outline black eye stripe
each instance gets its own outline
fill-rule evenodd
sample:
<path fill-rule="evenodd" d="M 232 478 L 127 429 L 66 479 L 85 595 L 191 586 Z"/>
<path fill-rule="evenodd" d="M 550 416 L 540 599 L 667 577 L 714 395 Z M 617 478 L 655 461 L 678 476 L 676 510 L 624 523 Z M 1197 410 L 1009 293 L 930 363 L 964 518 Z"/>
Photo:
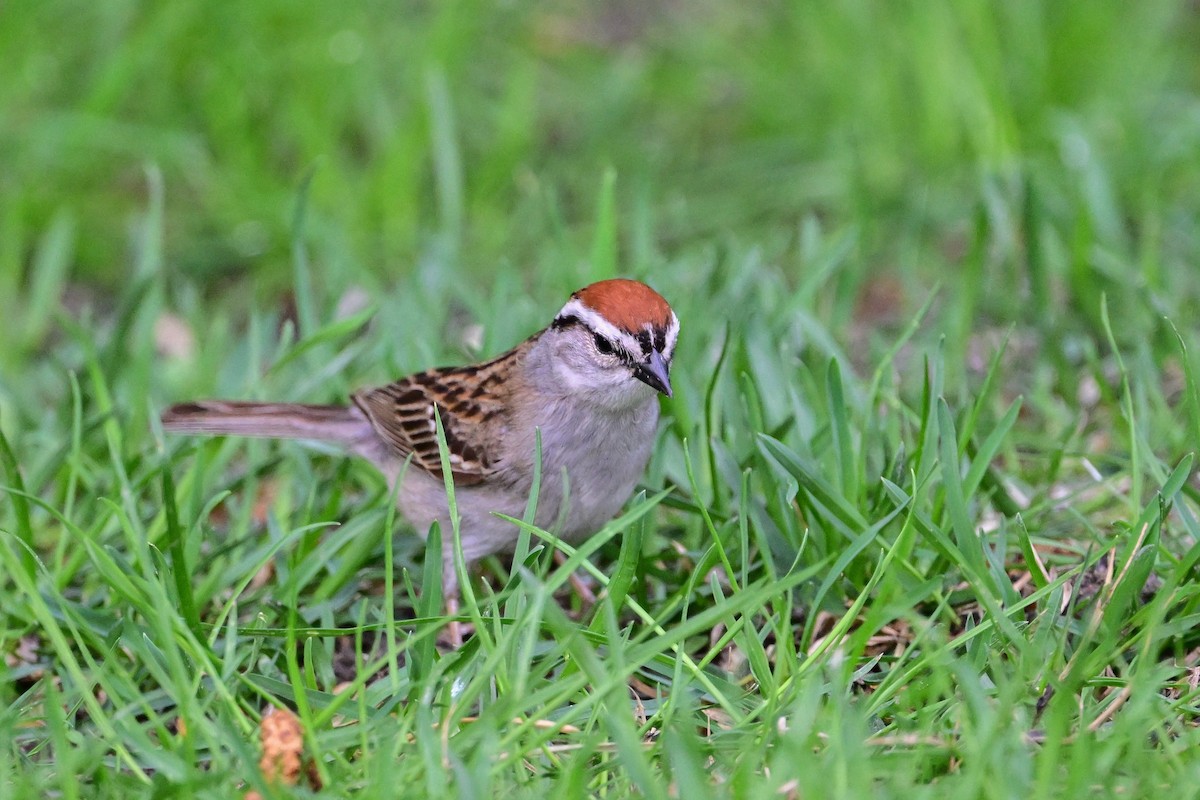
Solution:
<path fill-rule="evenodd" d="M 652 343 L 650 331 L 646 330 L 642 330 L 637 336 L 637 340 L 642 350 L 643 356 L 648 357 L 653 346 Z"/>

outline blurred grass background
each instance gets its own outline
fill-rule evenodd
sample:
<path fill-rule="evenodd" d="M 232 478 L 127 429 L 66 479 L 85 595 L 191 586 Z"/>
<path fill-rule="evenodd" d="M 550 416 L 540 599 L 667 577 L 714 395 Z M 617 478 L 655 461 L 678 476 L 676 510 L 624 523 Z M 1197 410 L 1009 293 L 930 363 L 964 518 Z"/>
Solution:
<path fill-rule="evenodd" d="M 165 255 L 172 273 L 207 287 L 253 284 L 259 292 L 278 292 L 290 283 L 291 221 L 299 187 L 311 173 L 308 228 L 328 268 L 400 285 L 426 257 L 468 275 L 555 269 L 579 272 L 603 170 L 616 169 L 619 212 L 640 222 L 623 228 L 622 264 L 639 275 L 684 248 L 715 242 L 762 242 L 792 280 L 802 279 L 804 263 L 792 247 L 806 219 L 853 229 L 856 252 L 844 292 L 862 289 L 861 272 L 895 276 L 911 305 L 937 280 L 954 285 L 962 272 L 987 289 L 1045 281 L 1061 293 L 1029 305 L 1013 293 L 980 291 L 982 310 L 1006 319 L 1051 313 L 1074 300 L 1070 260 L 1083 257 L 1090 280 L 1131 281 L 1180 300 L 1195 300 L 1194 287 L 1177 273 L 1198 242 L 1191 202 L 1200 190 L 1197 15 L 1189 2 L 1011 3 L 644 3 L 253 4 L 17 3 L 5 9 L 0 41 L 7 76 L 1 88 L 0 284 L 10 305 L 29 276 L 32 255 L 56 218 L 71 226 L 72 278 L 106 290 L 129 276 L 131 220 L 147 207 L 145 167 L 156 164 L 164 176 Z M 1042 230 L 1025 230 L 1022 217 L 998 220 L 982 265 L 967 260 L 978 216 L 1019 212 L 1026 201 L 1043 210 Z M 1102 253 L 1071 253 L 1072 237 L 1086 227 L 1111 256 L 1141 269 L 1107 276 Z M 1059 247 L 1041 248 L 1032 266 L 1029 239 L 1050 236 Z"/>
<path fill-rule="evenodd" d="M 1199 440 L 1200 8 L 1189 0 L 1065 2 L 464 3 L 47 3 L 9 3 L 0 8 L 0 426 L 7 503 L 0 500 L 0 646 L 8 672 L 0 684 L 0 775 L 26 794 L 220 796 L 254 775 L 256 717 L 268 704 L 296 706 L 321 767 L 364 796 L 493 788 L 543 796 L 549 786 L 651 796 L 804 796 L 794 774 L 838 797 L 1127 795 L 1200 781 L 1196 750 L 1197 491 L 1188 455 Z M 387 492 L 369 470 L 289 444 L 172 442 L 158 450 L 153 423 L 164 402 L 202 395 L 334 401 L 358 386 L 504 349 L 545 323 L 571 289 L 612 273 L 647 279 L 675 305 L 684 326 L 661 445 L 645 483 L 672 494 L 602 558 L 665 627 L 642 624 L 622 595 L 568 620 L 543 588 L 547 569 L 480 599 L 489 627 L 467 652 L 442 659 L 404 639 L 409 669 L 358 678 L 351 728 L 334 726 L 334 627 L 397 631 L 384 588 L 421 561 L 414 537 L 387 538 Z M 578 722 L 584 732 L 557 752 L 537 720 Z M 624 713 L 633 674 L 649 689 Z M 1143 595 L 1151 571 L 1169 590 Z M 434 721 L 455 736 L 431 744 Z"/>

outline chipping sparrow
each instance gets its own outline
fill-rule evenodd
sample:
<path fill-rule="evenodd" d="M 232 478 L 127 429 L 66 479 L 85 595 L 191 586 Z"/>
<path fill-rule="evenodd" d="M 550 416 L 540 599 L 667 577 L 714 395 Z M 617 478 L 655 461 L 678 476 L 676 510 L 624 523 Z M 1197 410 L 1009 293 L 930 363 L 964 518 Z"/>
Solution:
<path fill-rule="evenodd" d="M 542 438 L 542 478 L 534 524 L 574 543 L 588 537 L 616 514 L 631 493 L 651 454 L 659 412 L 656 392 L 671 396 L 669 369 L 678 334 L 678 319 L 662 296 L 638 281 L 615 279 L 592 284 L 574 293 L 550 325 L 494 360 L 470 366 L 430 369 L 382 387 L 355 392 L 350 406 L 214 401 L 186 403 L 169 408 L 161 417 L 165 431 L 333 441 L 376 465 L 397 488 L 398 508 L 422 535 L 436 519 L 443 530 L 443 582 L 448 597 L 457 598 L 451 527 L 436 436 L 435 408 L 442 419 L 454 483 L 464 560 L 469 563 L 494 553 L 511 551 L 518 540 L 518 528 L 492 512 L 522 518 L 532 487 L 537 429 Z"/>

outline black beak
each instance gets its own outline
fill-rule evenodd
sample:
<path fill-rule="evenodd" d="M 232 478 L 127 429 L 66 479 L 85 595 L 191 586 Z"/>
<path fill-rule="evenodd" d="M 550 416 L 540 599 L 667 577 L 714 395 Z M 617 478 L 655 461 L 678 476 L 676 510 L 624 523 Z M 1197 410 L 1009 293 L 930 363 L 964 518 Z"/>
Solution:
<path fill-rule="evenodd" d="M 647 362 L 635 366 L 633 373 L 636 378 L 669 398 L 672 397 L 669 375 L 669 367 L 657 350 L 652 350 Z"/>

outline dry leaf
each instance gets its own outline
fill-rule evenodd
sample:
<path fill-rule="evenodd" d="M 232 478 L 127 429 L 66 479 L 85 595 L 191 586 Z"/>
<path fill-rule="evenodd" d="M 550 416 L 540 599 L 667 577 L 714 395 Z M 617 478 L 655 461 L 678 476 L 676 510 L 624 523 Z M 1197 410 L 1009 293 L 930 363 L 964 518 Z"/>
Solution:
<path fill-rule="evenodd" d="M 311 789 L 320 790 L 321 782 L 312 763 L 305 769 L 303 730 L 297 717 L 286 709 L 271 709 L 264 716 L 260 725 L 260 735 L 262 747 L 262 756 L 260 760 L 260 768 L 268 783 L 295 786 L 303 775 Z M 263 800 L 257 791 L 250 791 L 244 796 L 244 800 Z"/>
<path fill-rule="evenodd" d="M 263 751 L 259 766 L 269 782 L 296 785 L 302 769 L 303 743 L 303 732 L 299 721 L 291 712 L 284 709 L 272 709 L 263 717 L 260 727 L 260 734 Z"/>

